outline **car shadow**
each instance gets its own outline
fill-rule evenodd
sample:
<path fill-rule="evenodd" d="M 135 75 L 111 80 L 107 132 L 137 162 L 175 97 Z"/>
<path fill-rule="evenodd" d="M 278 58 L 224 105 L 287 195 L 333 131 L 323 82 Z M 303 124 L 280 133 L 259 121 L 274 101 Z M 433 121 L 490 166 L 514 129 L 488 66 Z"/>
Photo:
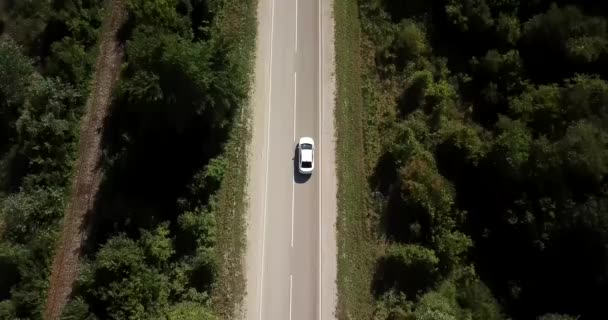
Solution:
<path fill-rule="evenodd" d="M 301 184 L 306 182 L 310 179 L 311 175 L 312 174 L 301 174 L 298 169 L 299 159 L 298 145 L 297 144 L 294 151 L 293 162 L 293 174 L 295 183 Z"/>

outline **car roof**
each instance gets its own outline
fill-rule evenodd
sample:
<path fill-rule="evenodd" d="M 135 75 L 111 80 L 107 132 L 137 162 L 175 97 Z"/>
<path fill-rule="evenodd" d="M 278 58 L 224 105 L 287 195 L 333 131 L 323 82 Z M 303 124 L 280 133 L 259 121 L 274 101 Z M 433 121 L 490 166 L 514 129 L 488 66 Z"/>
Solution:
<path fill-rule="evenodd" d="M 313 160 L 313 151 L 311 150 L 306 150 L 306 149 L 301 151 L 301 160 L 304 162 L 312 162 Z"/>
<path fill-rule="evenodd" d="M 308 137 L 301 137 L 299 141 L 299 144 L 303 144 L 306 143 L 310 144 L 314 146 L 314 140 L 312 138 Z"/>

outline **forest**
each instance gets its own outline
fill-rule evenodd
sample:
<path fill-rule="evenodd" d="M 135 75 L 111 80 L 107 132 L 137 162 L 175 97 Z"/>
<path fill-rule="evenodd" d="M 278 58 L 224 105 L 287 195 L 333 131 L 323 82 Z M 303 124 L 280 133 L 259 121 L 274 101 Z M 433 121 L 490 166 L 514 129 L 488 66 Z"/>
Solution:
<path fill-rule="evenodd" d="M 351 250 L 345 240 L 339 248 L 347 255 L 339 268 L 340 296 L 339 316 L 343 319 L 440 320 L 447 319 L 537 319 L 541 320 L 608 319 L 605 303 L 608 299 L 608 110 L 608 2 L 588 0 L 408 0 L 337 1 L 337 22 L 351 27 L 337 27 L 338 86 L 352 91 L 361 90 L 363 118 L 361 123 L 365 157 L 365 185 L 370 213 L 365 213 L 370 242 L 374 242 L 373 259 L 366 268 L 364 250 Z M 342 200 L 344 211 L 339 233 L 345 238 L 357 226 L 353 221 L 353 198 Z M 340 81 L 340 72 L 351 75 L 360 67 L 360 87 Z M 338 95 L 338 106 L 343 98 L 343 108 L 351 108 L 357 99 Z M 360 285 L 365 289 L 357 292 L 354 283 L 367 274 L 370 281 Z M 372 296 L 369 309 L 353 293 Z M 339 39 L 342 33 L 345 39 L 360 39 L 351 47 Z M 338 119 L 338 129 L 353 125 Z M 361 242 L 361 234 L 347 239 Z"/>
<path fill-rule="evenodd" d="M 226 283 L 226 273 L 240 268 L 239 262 L 227 268 L 227 258 L 240 260 L 243 226 L 234 197 L 241 195 L 244 182 L 232 180 L 245 175 L 237 157 L 247 140 L 244 112 L 249 92 L 251 63 L 255 41 L 255 0 L 127 0 L 128 19 L 117 38 L 125 49 L 118 85 L 113 94 L 110 116 L 104 120 L 102 165 L 104 174 L 84 252 L 80 275 L 61 319 L 229 319 L 244 292 L 243 283 Z M 49 283 L 50 269 L 64 211 L 69 196 L 80 122 L 89 90 L 98 49 L 97 44 L 107 2 L 92 0 L 32 0 L 28 1 L 0 1 L 0 259 L 0 319 L 41 319 Z M 231 273 L 230 278 L 240 281 L 239 274 Z M 228 201 L 236 210 L 226 210 Z M 232 253 L 221 246 L 232 246 Z"/>

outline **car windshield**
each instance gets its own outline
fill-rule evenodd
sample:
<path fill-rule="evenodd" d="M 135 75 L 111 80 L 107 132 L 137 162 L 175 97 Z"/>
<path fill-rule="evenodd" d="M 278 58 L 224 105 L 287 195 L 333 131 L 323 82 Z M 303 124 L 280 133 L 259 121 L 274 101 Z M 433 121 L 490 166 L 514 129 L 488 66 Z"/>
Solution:
<path fill-rule="evenodd" d="M 301 143 L 301 149 L 309 150 L 312 149 L 312 145 L 307 143 L 303 143 L 302 145 Z"/>
<path fill-rule="evenodd" d="M 305 168 L 310 168 L 312 167 L 312 163 L 310 162 L 302 162 L 302 167 Z"/>

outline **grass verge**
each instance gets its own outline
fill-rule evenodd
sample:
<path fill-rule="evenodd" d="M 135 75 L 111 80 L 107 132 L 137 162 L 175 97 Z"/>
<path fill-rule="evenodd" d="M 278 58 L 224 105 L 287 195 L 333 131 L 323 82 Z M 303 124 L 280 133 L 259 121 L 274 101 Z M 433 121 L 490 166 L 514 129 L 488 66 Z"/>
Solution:
<path fill-rule="evenodd" d="M 246 246 L 246 220 L 247 149 L 251 139 L 250 106 L 249 95 L 242 103 L 235 118 L 235 122 L 228 141 L 225 146 L 224 156 L 228 164 L 217 197 L 217 240 L 216 249 L 218 253 L 218 269 L 217 280 L 212 291 L 212 306 L 219 319 L 231 319 L 238 318 L 245 292 L 246 286 L 243 270 L 243 257 Z M 217 31 L 223 34 L 218 38 L 231 40 L 232 49 L 229 54 L 236 55 L 228 60 L 237 62 L 234 67 L 243 71 L 235 73 L 245 75 L 242 79 L 238 79 L 244 87 L 250 89 L 252 84 L 257 20 L 256 14 L 257 0 L 227 0 L 218 17 Z"/>
<path fill-rule="evenodd" d="M 338 264 L 337 286 L 338 290 L 338 302 L 337 313 L 338 319 L 370 319 L 373 313 L 374 306 L 371 287 L 376 248 L 376 242 L 370 222 L 366 164 L 365 159 L 361 157 L 361 146 L 365 143 L 364 132 L 365 111 L 362 90 L 361 30 L 357 0 L 335 0 L 334 4 L 336 65 L 336 97 L 335 114 L 337 143 L 336 144 L 336 153 L 338 184 L 338 216 L 337 220 Z"/>

